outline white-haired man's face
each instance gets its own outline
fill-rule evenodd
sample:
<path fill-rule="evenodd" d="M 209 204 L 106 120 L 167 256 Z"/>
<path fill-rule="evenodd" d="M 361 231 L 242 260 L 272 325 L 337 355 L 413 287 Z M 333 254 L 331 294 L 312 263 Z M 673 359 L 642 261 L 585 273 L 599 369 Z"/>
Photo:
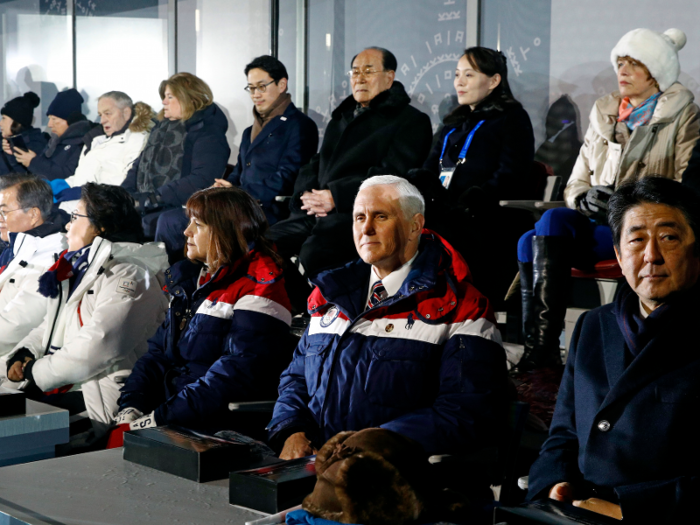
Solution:
<path fill-rule="evenodd" d="M 398 191 L 394 185 L 377 185 L 368 187 L 360 191 L 355 200 L 353 212 L 353 235 L 356 248 L 363 261 L 373 266 L 379 276 L 383 278 L 412 258 L 418 247 L 421 232 L 424 225 L 424 216 L 418 213 L 408 219 L 402 210 Z"/>

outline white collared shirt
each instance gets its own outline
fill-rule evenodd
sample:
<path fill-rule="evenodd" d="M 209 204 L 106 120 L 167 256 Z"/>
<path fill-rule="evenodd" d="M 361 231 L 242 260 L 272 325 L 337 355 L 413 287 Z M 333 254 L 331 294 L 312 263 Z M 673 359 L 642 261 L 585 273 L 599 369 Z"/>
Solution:
<path fill-rule="evenodd" d="M 372 267 L 368 291 L 365 303 L 366 305 L 373 292 L 373 287 L 376 282 L 381 280 L 384 287 L 387 293 L 387 297 L 390 297 L 397 293 L 398 291 L 410 272 L 413 263 L 418 255 L 418 251 L 417 250 L 413 257 L 399 268 L 392 272 L 383 279 L 379 277 L 374 267 Z"/>

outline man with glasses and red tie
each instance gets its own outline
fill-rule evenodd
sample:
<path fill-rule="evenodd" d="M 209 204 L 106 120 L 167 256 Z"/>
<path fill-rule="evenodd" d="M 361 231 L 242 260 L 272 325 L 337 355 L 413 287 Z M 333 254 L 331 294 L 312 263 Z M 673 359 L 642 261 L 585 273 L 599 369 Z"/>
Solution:
<path fill-rule="evenodd" d="M 414 439 L 430 454 L 456 453 L 482 446 L 494 438 L 501 428 L 508 388 L 505 355 L 492 310 L 487 299 L 474 288 L 464 259 L 438 235 L 424 228 L 424 200 L 417 188 L 401 177 L 386 175 L 365 179 L 354 202 L 352 231 L 359 259 L 340 268 L 326 271 L 311 279 L 316 288 L 307 301 L 312 319 L 294 354 L 293 360 L 281 377 L 278 398 L 269 428 L 271 445 L 281 451 L 280 458 L 289 460 L 313 454 L 330 438 L 341 431 L 381 427 Z"/>
<path fill-rule="evenodd" d="M 0 177 L 0 238 L 8 245 L 0 256 L 0 356 L 7 354 L 34 328 L 42 322 L 45 312 L 45 299 L 38 291 L 38 278 L 55 262 L 54 255 L 62 252 L 68 247 L 63 233 L 69 216 L 64 212 L 53 208 L 53 195 L 50 185 L 44 180 L 32 174 L 10 174 Z"/>
<path fill-rule="evenodd" d="M 244 190 L 260 203 L 270 226 L 289 215 L 288 203 L 275 201 L 276 196 L 291 195 L 300 167 L 308 163 L 318 150 L 318 129 L 314 121 L 296 107 L 288 90 L 288 73 L 283 63 L 272 56 L 264 55 L 256 58 L 245 67 L 247 84 L 244 88 L 250 95 L 253 105 L 253 125 L 244 130 L 236 164 L 228 179 L 216 179 L 214 186 L 226 187 L 237 186 Z M 159 220 L 155 240 L 165 242 L 169 255 L 181 258 L 185 244 L 184 231 L 189 223 L 183 208 L 165 212 Z"/>
<path fill-rule="evenodd" d="M 395 80 L 396 57 L 386 49 L 371 47 L 354 56 L 349 74 L 351 93 L 332 113 L 319 154 L 300 170 L 292 193 L 291 217 L 272 226 L 267 237 L 274 241 L 280 254 L 286 259 L 298 255 L 307 276 L 314 276 L 322 270 L 337 267 L 353 259 L 355 253 L 350 233 L 351 229 L 353 201 L 362 182 L 371 176 L 383 174 L 405 175 L 410 169 L 420 167 L 429 153 L 432 137 L 432 127 L 428 116 L 410 105 L 411 100 L 401 83 Z M 289 291 L 294 306 L 296 296 L 309 294 L 308 286 Z M 293 276 L 288 269 L 285 276 L 289 287 L 294 285 Z"/>

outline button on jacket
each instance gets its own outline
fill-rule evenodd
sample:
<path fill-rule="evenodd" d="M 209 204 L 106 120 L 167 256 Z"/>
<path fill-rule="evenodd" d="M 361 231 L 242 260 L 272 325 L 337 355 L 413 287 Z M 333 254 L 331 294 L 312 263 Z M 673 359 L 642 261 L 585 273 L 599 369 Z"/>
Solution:
<path fill-rule="evenodd" d="M 340 431 L 382 426 L 416 440 L 430 453 L 458 452 L 482 444 L 498 432 L 507 385 L 505 355 L 488 300 L 472 286 L 468 269 L 462 258 L 436 234 L 424 229 L 417 257 L 399 291 L 369 310 L 365 310 L 371 266 L 359 260 L 335 270 L 323 272 L 311 281 L 317 286 L 309 298 L 310 324 L 295 352 L 293 361 L 281 377 L 278 399 L 269 428 L 273 443 L 277 446 L 293 432 L 303 431 L 319 446 Z"/>

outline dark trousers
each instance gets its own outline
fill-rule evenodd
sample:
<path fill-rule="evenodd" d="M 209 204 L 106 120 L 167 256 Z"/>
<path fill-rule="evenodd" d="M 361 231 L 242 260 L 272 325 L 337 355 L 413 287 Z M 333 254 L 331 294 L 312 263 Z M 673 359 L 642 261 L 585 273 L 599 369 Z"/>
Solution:
<path fill-rule="evenodd" d="M 184 257 L 185 240 L 184 231 L 187 227 L 189 222 L 184 208 L 174 208 L 161 213 L 158 218 L 155 230 L 155 242 L 164 242 L 169 260 L 171 265 L 180 260 Z"/>
<path fill-rule="evenodd" d="M 320 219 L 296 213 L 288 219 L 279 222 L 272 226 L 267 235 L 268 239 L 275 243 L 278 253 L 286 260 L 296 255 L 299 259 L 305 270 L 307 276 L 313 276 L 324 270 L 338 267 L 358 257 L 352 236 L 352 224 L 350 215 L 343 217 L 347 214 L 336 214 Z"/>
<path fill-rule="evenodd" d="M 292 313 L 295 315 L 307 311 L 306 301 L 311 290 L 307 280 L 324 270 L 336 268 L 358 257 L 352 237 L 352 225 L 350 215 L 333 214 L 320 220 L 301 213 L 295 213 L 289 218 L 272 225 L 266 237 L 274 243 L 278 252 L 286 262 L 285 273 L 285 285 L 292 307 Z M 296 266 L 288 260 L 297 255 L 305 271 L 305 277 L 301 276 Z"/>
<path fill-rule="evenodd" d="M 533 262 L 532 237 L 537 236 L 553 236 L 571 239 L 571 245 L 574 249 L 571 254 L 571 263 L 574 268 L 589 269 L 597 262 L 615 258 L 612 236 L 609 226 L 597 225 L 578 211 L 566 208 L 555 208 L 545 212 L 535 226 L 534 230 L 529 231 L 522 236 L 518 243 L 518 260 L 522 262 Z"/>

